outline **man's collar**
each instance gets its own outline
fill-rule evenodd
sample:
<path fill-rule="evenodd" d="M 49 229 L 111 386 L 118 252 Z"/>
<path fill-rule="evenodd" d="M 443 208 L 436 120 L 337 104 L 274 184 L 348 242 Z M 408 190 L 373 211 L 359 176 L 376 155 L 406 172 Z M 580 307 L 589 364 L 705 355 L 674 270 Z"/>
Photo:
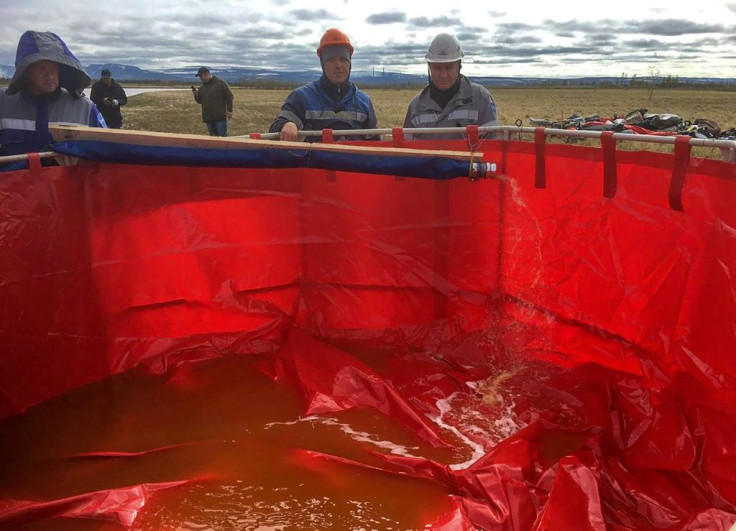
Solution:
<path fill-rule="evenodd" d="M 342 99 L 347 93 L 350 88 L 351 84 L 349 76 L 343 83 L 337 84 L 330 82 L 326 75 L 324 72 L 319 81 L 321 86 L 331 99 L 338 101 Z"/>

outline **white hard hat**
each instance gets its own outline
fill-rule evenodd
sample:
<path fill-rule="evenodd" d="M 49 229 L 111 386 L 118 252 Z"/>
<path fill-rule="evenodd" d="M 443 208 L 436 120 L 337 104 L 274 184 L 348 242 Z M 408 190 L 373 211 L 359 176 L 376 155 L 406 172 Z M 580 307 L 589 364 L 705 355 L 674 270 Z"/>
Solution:
<path fill-rule="evenodd" d="M 461 44 L 455 36 L 444 33 L 440 33 L 432 41 L 428 49 L 426 56 L 427 63 L 445 63 L 454 62 L 462 59 L 464 55 Z"/>

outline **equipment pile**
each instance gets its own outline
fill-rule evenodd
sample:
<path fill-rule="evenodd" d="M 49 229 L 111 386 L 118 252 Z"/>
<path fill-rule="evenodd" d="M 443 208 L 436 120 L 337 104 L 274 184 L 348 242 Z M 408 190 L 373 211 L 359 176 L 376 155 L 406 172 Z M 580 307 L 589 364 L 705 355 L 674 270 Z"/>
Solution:
<path fill-rule="evenodd" d="M 687 135 L 697 138 L 707 138 L 731 140 L 736 140 L 736 128 L 732 127 L 726 130 L 722 130 L 718 123 L 712 119 L 699 118 L 693 121 L 685 120 L 676 114 L 666 113 L 650 113 L 644 108 L 638 108 L 624 115 L 615 114 L 611 117 L 604 117 L 597 115 L 593 115 L 585 117 L 574 114 L 561 121 L 556 121 L 545 119 L 537 119 L 529 116 L 530 125 L 557 129 L 607 131 L 627 133 L 666 135 Z"/>

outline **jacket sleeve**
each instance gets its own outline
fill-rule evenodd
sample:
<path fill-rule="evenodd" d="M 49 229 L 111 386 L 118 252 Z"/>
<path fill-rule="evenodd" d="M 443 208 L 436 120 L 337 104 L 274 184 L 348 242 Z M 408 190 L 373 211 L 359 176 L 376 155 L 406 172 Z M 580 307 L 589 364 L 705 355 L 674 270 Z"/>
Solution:
<path fill-rule="evenodd" d="M 127 104 L 127 97 L 125 92 L 122 86 L 118 85 L 116 85 L 115 91 L 115 95 L 114 100 L 115 98 L 118 102 L 118 106 L 122 106 Z"/>
<path fill-rule="evenodd" d="M 483 87 L 479 85 L 478 90 L 479 105 L 478 110 L 478 126 L 481 127 L 502 125 L 498 119 L 497 109 L 494 101 L 489 91 Z M 498 133 L 494 132 L 492 133 L 486 133 L 483 138 L 498 138 Z"/>
<path fill-rule="evenodd" d="M 403 125 L 404 128 L 414 128 L 415 126 L 412 121 L 415 113 L 419 98 L 421 93 L 414 96 L 414 97 L 409 104 L 407 108 Z"/>
<path fill-rule="evenodd" d="M 294 90 L 287 97 L 282 106 L 281 111 L 269 128 L 269 132 L 280 132 L 284 125 L 288 122 L 294 122 L 297 126 L 298 131 L 304 129 L 304 118 L 306 114 L 306 106 L 298 91 Z"/>
<path fill-rule="evenodd" d="M 107 124 L 95 104 L 91 102 L 90 106 L 89 121 L 88 125 L 91 127 L 107 128 Z"/>
<path fill-rule="evenodd" d="M 418 96 L 415 96 L 410 103 L 407 109 L 403 125 L 403 129 L 409 129 L 415 127 L 412 121 L 412 118 L 415 111 L 416 103 Z M 421 138 L 417 135 L 408 134 L 405 132 L 403 137 L 407 140 L 411 140 L 415 138 Z"/>
<path fill-rule="evenodd" d="M 494 101 L 489 91 L 483 87 L 479 87 L 479 103 L 478 126 L 493 126 L 500 125 L 497 114 L 497 109 Z"/>
<path fill-rule="evenodd" d="M 368 97 L 368 117 L 366 121 L 365 128 L 368 129 L 377 129 L 377 117 L 371 100 Z M 380 135 L 366 135 L 364 140 L 379 140 L 381 139 Z"/>
<path fill-rule="evenodd" d="M 228 84 L 223 80 L 222 82 L 223 86 L 223 90 L 226 102 L 226 111 L 232 113 L 233 111 L 233 105 L 234 97 L 232 92 Z"/>
<path fill-rule="evenodd" d="M 92 86 L 90 94 L 90 98 L 95 105 L 99 106 L 103 105 L 104 95 L 102 90 L 99 84 L 96 83 Z"/>

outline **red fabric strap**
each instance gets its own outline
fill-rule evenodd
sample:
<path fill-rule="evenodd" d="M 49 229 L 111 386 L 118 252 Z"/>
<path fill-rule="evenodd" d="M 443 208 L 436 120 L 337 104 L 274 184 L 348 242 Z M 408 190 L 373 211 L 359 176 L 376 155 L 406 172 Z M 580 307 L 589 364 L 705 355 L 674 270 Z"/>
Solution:
<path fill-rule="evenodd" d="M 399 147 L 404 146 L 404 133 L 403 128 L 399 127 L 393 127 L 392 130 L 392 141 L 394 146 Z"/>
<path fill-rule="evenodd" d="M 467 138 L 472 150 L 477 149 L 479 142 L 479 134 L 477 125 L 467 125 L 466 130 Z"/>
<path fill-rule="evenodd" d="M 675 140 L 673 168 L 669 192 L 669 202 L 671 207 L 675 210 L 683 211 L 682 194 L 686 174 L 690 159 L 691 151 L 691 147 L 689 143 L 690 137 L 685 135 L 678 135 Z"/>
<path fill-rule="evenodd" d="M 325 143 L 334 143 L 334 139 L 333 132 L 331 129 L 323 129 L 322 132 L 322 142 Z"/>
<path fill-rule="evenodd" d="M 33 151 L 33 153 L 27 153 L 29 166 L 30 170 L 35 171 L 40 171 L 41 167 L 41 161 L 39 153 Z"/>
<path fill-rule="evenodd" d="M 534 133 L 536 159 L 535 182 L 535 188 L 546 188 L 546 166 L 545 162 L 546 142 L 545 127 L 536 127 Z"/>
<path fill-rule="evenodd" d="M 617 190 L 617 176 L 616 153 L 616 141 L 613 137 L 613 131 L 604 131 L 600 137 L 603 156 L 603 195 L 607 198 L 613 198 Z"/>

